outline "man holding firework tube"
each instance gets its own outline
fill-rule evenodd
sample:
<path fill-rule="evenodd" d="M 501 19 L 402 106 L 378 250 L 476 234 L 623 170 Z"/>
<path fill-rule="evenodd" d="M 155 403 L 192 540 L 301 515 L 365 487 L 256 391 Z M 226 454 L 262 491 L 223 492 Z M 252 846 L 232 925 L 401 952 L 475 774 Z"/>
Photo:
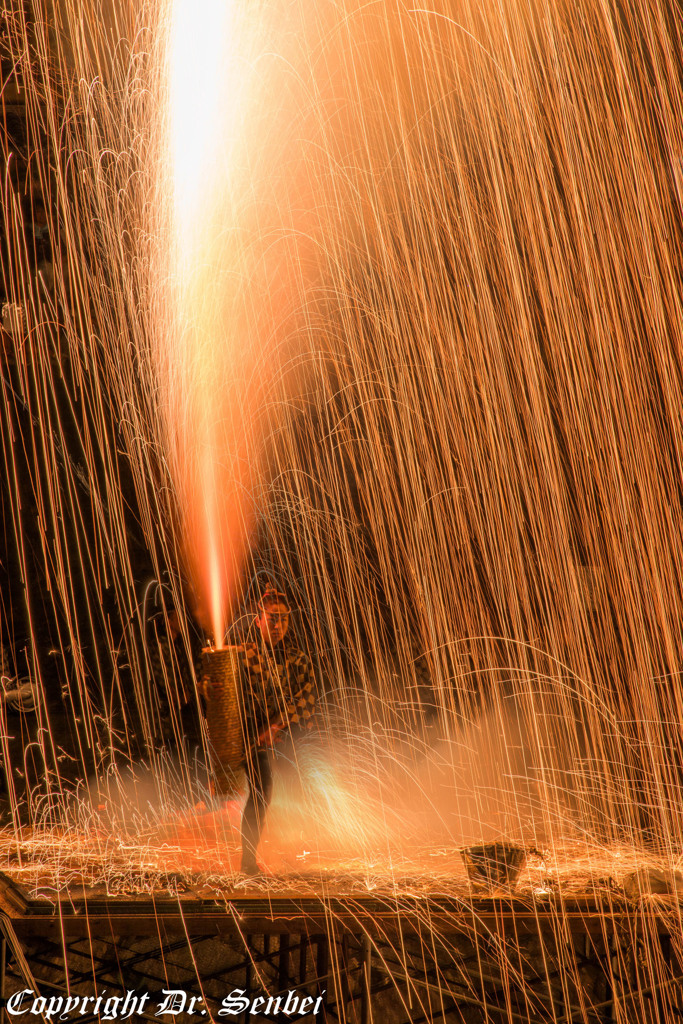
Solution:
<path fill-rule="evenodd" d="M 245 766 L 249 791 L 242 819 L 242 872 L 251 877 L 262 873 L 256 855 L 272 793 L 272 749 L 283 731 L 295 726 L 307 729 L 312 727 L 312 717 L 315 711 L 315 682 L 311 662 L 307 655 L 287 640 L 290 620 L 290 605 L 285 595 L 270 587 L 264 593 L 258 606 L 253 639 L 241 645 L 243 726 L 245 746 Z"/>

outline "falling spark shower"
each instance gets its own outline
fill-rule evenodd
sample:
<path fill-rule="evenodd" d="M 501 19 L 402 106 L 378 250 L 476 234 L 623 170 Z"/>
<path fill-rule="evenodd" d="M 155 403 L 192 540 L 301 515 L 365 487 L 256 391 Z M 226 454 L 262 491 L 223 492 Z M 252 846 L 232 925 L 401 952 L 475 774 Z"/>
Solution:
<path fill-rule="evenodd" d="M 683 19 L 677 2 L 443 2 L 424 8 L 393 3 L 207 3 L 204 11 L 177 3 L 16 5 L 2 13 L 3 183 L 3 648 L 38 696 L 7 802 L 13 827 L 27 815 L 36 829 L 21 854 L 38 874 L 47 863 L 56 889 L 78 850 L 90 850 L 103 875 L 145 886 L 146 871 L 199 870 L 211 863 L 231 878 L 238 805 L 197 810 L 189 763 L 168 764 L 158 750 L 158 700 L 149 669 L 149 616 L 161 591 L 186 613 L 182 642 L 191 648 L 190 613 L 217 640 L 247 606 L 252 581 L 273 580 L 292 596 L 296 639 L 314 655 L 325 703 L 321 738 L 283 751 L 264 854 L 276 875 L 306 869 L 306 879 L 353 876 L 367 886 L 466 887 L 457 847 L 499 839 L 539 847 L 547 867 L 519 883 L 593 886 L 652 862 L 672 873 L 683 859 L 681 633 L 682 431 Z M 123 763 L 148 764 L 156 809 L 144 819 L 118 773 Z M 81 794 L 94 775 L 108 780 L 109 817 L 93 818 Z"/>

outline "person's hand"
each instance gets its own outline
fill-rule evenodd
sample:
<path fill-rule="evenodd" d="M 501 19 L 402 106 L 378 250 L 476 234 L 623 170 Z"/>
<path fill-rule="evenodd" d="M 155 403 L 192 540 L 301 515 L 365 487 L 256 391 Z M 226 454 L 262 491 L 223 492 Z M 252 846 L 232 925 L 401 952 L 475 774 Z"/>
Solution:
<path fill-rule="evenodd" d="M 260 734 L 259 739 L 260 742 L 267 746 L 274 746 L 278 739 L 280 733 L 284 727 L 282 723 L 275 723 L 270 725 L 266 730 Z"/>

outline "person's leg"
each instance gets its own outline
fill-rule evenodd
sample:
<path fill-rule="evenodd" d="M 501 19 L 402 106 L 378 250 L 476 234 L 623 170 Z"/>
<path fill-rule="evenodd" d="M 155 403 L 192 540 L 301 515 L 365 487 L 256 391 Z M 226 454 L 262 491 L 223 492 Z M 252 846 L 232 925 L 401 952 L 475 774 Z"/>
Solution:
<path fill-rule="evenodd" d="M 249 793 L 242 817 L 242 871 L 248 874 L 256 874 L 259 870 L 256 859 L 256 854 L 264 824 L 266 812 L 271 800 L 272 792 L 272 772 L 270 752 L 265 748 L 260 748 L 249 753 L 246 763 L 246 770 L 249 789 Z"/>

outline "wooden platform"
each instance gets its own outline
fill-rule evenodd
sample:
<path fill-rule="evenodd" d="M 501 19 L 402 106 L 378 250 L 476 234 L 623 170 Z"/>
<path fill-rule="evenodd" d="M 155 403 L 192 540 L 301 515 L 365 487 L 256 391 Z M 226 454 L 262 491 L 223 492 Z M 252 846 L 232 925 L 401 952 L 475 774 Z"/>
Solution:
<path fill-rule="evenodd" d="M 75 887 L 55 900 L 30 897 L 20 884 L 0 873 L 0 910 L 9 918 L 17 935 L 92 935 L 104 929 L 111 934 L 138 934 L 149 932 L 234 935 L 276 933 L 321 933 L 333 928 L 357 933 L 369 930 L 393 936 L 409 930 L 431 929 L 441 934 L 509 932 L 530 934 L 559 927 L 588 935 L 603 935 L 625 930 L 637 934 L 646 921 L 649 933 L 668 934 L 679 926 L 675 900 L 646 897 L 647 904 L 632 902 L 613 894 L 565 898 L 557 894 L 522 899 L 509 894 L 476 895 L 467 899 L 445 894 L 415 897 L 323 892 L 317 897 L 283 893 L 280 878 L 276 894 L 268 891 L 268 883 L 259 883 L 210 899 L 186 891 L 176 897 L 163 893 L 147 896 L 108 895 L 102 888 Z"/>

